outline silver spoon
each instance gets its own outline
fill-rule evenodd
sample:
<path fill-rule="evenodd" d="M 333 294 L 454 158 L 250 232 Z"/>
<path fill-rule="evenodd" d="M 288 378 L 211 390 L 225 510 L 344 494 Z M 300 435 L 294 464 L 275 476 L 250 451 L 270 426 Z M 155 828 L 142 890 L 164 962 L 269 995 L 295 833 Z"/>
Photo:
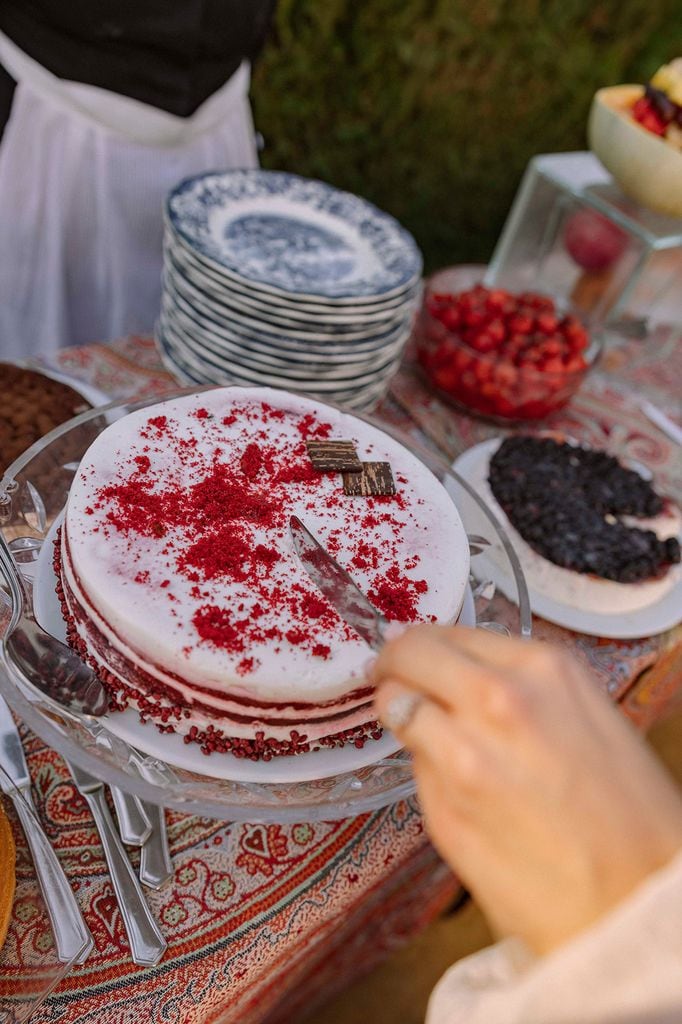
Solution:
<path fill-rule="evenodd" d="M 14 609 L 4 642 L 9 657 L 33 686 L 58 703 L 82 714 L 98 717 L 104 715 L 109 709 L 108 695 L 96 673 L 68 646 L 45 631 L 36 621 L 26 583 L 21 574 L 16 572 L 13 558 L 6 540 L 0 530 L 0 566 L 12 596 Z"/>
<path fill-rule="evenodd" d="M 18 554 L 20 558 L 27 553 L 33 554 L 38 546 L 29 543 L 33 538 L 26 538 L 7 544 L 0 532 L 0 562 L 14 601 L 15 609 L 19 609 L 5 639 L 5 645 L 10 658 L 32 685 L 62 709 L 75 712 L 90 719 L 102 717 L 109 709 L 108 694 L 97 674 L 69 647 L 42 629 L 34 615 L 30 584 L 21 572 L 15 572 L 12 556 Z M 144 808 L 138 798 L 112 786 L 111 790 L 123 842 L 129 845 L 141 846 L 151 837 L 152 825 Z"/>

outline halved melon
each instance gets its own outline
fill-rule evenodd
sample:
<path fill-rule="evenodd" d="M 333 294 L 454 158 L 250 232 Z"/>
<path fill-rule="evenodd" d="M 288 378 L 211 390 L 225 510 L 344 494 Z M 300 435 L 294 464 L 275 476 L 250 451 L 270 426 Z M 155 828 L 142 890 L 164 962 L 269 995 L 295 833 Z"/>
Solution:
<path fill-rule="evenodd" d="M 676 217 L 682 217 L 682 153 L 658 136 L 641 126 L 631 115 L 632 105 L 645 93 L 642 85 L 620 85 L 601 89 L 595 95 L 588 120 L 588 139 L 590 147 L 627 195 L 650 209 Z"/>

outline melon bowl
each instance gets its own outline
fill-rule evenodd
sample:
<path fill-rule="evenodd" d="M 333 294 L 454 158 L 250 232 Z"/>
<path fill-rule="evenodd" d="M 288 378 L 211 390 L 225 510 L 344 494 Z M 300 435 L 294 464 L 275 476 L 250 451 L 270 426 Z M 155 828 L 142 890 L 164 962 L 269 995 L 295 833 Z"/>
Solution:
<path fill-rule="evenodd" d="M 601 89 L 595 95 L 588 120 L 588 141 L 592 150 L 627 195 L 641 204 L 655 211 L 675 217 L 682 217 L 682 153 L 658 136 L 641 126 L 631 115 L 632 106 L 645 93 L 642 85 L 620 85 Z"/>

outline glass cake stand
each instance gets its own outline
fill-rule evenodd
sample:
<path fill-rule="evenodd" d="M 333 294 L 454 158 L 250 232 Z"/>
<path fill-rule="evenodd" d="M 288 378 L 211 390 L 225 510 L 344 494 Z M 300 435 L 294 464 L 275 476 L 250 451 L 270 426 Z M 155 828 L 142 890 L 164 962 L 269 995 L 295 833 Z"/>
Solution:
<path fill-rule="evenodd" d="M 173 745 L 151 725 L 136 725 L 135 739 L 122 738 L 116 714 L 92 720 L 61 710 L 32 686 L 9 657 L 3 640 L 14 611 L 9 596 L 0 589 L 0 657 L 6 672 L 0 672 L 0 690 L 20 718 L 50 746 L 103 781 L 161 805 L 223 820 L 270 823 L 337 819 L 377 809 L 413 795 L 415 788 L 410 758 L 389 735 L 358 752 L 347 749 L 311 753 L 254 764 L 223 755 L 202 756 L 199 770 L 191 770 L 172 757 Z M 15 571 L 31 581 L 36 576 L 34 595 L 38 618 L 56 635 L 64 623 L 45 620 L 39 609 L 37 568 L 49 552 L 49 539 L 41 556 L 40 552 L 63 509 L 75 471 L 88 446 L 106 426 L 130 412 L 158 402 L 156 396 L 143 401 L 116 403 L 85 412 L 47 434 L 12 464 L 0 482 L 0 528 L 14 555 Z M 496 632 L 530 637 L 531 611 L 524 577 L 515 551 L 497 520 L 468 484 L 433 453 L 369 416 L 359 417 L 395 438 L 425 463 L 444 484 L 455 501 L 459 492 L 467 499 L 457 503 L 470 541 L 472 570 L 468 598 L 470 624 Z M 477 555 L 491 542 L 502 552 L 515 588 L 511 602 L 476 567 Z M 204 389 L 183 389 L 163 399 L 195 393 Z"/>

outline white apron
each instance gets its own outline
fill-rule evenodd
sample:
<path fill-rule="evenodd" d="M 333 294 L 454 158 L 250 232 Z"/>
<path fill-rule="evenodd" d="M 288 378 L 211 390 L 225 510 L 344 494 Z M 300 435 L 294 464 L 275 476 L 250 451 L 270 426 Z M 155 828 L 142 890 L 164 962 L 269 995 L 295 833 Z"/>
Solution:
<path fill-rule="evenodd" d="M 100 88 L 58 79 L 20 50 L 0 32 L 0 61 L 17 82 L 11 112 L 0 147 L 0 358 L 22 358 L 49 353 L 64 346 L 114 338 L 132 332 L 151 332 L 160 306 L 163 202 L 169 190 L 183 178 L 207 170 L 257 166 L 257 153 L 248 96 L 250 66 L 245 62 L 220 90 L 204 102 L 190 118 L 182 118 Z"/>

